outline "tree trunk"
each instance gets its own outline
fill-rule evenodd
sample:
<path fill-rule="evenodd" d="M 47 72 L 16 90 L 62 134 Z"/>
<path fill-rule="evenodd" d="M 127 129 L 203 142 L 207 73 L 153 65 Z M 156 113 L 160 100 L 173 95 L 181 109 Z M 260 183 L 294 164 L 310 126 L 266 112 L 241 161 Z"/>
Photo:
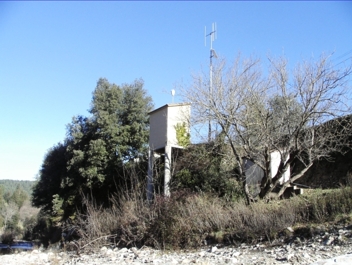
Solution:
<path fill-rule="evenodd" d="M 245 178 L 243 182 L 243 187 L 246 199 L 247 206 L 248 205 L 250 205 L 253 201 L 254 203 L 254 199 L 249 190 L 247 182 L 246 183 Z"/>
<path fill-rule="evenodd" d="M 310 163 L 310 164 L 292 178 L 290 178 L 290 180 L 284 183 L 282 187 L 280 189 L 278 193 L 278 197 L 281 197 L 287 188 L 295 181 L 303 176 L 309 169 L 313 164 L 314 163 Z"/>

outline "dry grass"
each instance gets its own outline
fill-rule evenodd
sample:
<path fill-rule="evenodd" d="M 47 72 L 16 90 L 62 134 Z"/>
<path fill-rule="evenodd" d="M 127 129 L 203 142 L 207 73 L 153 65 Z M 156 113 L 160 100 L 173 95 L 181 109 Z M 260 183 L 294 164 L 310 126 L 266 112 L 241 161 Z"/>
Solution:
<path fill-rule="evenodd" d="M 255 242 L 274 239 L 277 235 L 287 227 L 310 222 L 317 223 L 332 220 L 339 215 L 349 215 L 352 211 L 352 187 L 347 187 L 335 190 L 317 190 L 303 196 L 297 196 L 288 200 L 274 201 L 269 203 L 259 202 L 247 207 L 244 202 L 236 202 L 230 203 L 211 195 L 180 192 L 173 194 L 170 198 L 156 197 L 153 203 L 149 204 L 143 199 L 142 193 L 131 193 L 112 200 L 112 206 L 107 209 L 98 208 L 91 203 L 87 203 L 88 211 L 87 215 L 81 217 L 80 225 L 84 241 L 81 246 L 93 245 L 93 243 L 106 244 L 112 244 L 129 247 L 134 246 L 140 247 L 146 245 L 162 249 L 171 249 L 197 247 L 202 245 L 205 241 L 230 243 L 243 242 Z"/>

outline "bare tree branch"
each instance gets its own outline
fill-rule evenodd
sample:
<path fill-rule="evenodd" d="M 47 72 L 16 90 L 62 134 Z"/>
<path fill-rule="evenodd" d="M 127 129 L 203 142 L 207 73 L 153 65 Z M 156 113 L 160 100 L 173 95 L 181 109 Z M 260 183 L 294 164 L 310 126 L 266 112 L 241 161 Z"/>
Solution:
<path fill-rule="evenodd" d="M 193 75 L 193 84 L 180 89 L 186 102 L 192 102 L 192 118 L 191 123 L 199 134 L 197 139 L 205 139 L 208 132 L 206 128 L 209 121 L 212 125 L 212 140 L 221 133 L 225 135 L 224 144 L 229 144 L 234 159 L 238 165 L 243 165 L 243 158 L 250 159 L 263 169 L 265 173 L 261 185 L 260 197 L 265 198 L 275 187 L 282 186 L 279 195 L 295 181 L 304 175 L 314 162 L 322 158 L 329 158 L 333 152 L 342 152 L 348 147 L 350 139 L 346 136 L 351 135 L 351 120 L 343 117 L 351 112 L 350 106 L 346 99 L 347 92 L 350 87 L 349 78 L 352 71 L 352 64 L 345 68 L 334 68 L 329 61 L 329 56 L 322 56 L 318 61 L 308 61 L 300 64 L 293 70 L 291 76 L 288 70 L 288 61 L 284 58 L 275 59 L 268 58 L 271 66 L 266 77 L 260 68 L 260 62 L 257 58 L 242 59 L 239 55 L 228 69 L 225 60 L 220 60 L 218 64 L 213 67 L 213 86 L 210 91 L 207 79 L 207 74 Z M 271 152 L 278 152 L 281 160 L 274 176 L 270 170 Z M 282 178 L 287 171 L 292 171 L 291 167 L 295 161 L 300 161 L 304 167 L 298 172 L 291 172 L 291 178 L 282 184 Z M 243 188 L 249 201 L 248 187 L 244 184 Z M 242 180 L 245 181 L 245 172 L 241 167 Z"/>

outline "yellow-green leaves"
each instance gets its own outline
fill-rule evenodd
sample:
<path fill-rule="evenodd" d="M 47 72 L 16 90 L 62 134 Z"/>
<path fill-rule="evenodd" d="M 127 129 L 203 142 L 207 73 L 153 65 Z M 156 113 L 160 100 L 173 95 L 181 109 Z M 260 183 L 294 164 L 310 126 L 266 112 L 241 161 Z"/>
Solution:
<path fill-rule="evenodd" d="M 183 123 L 177 123 L 179 124 L 175 125 L 176 135 L 177 142 L 179 146 L 186 147 L 190 144 L 190 134 L 188 131 L 188 129 L 185 122 Z"/>

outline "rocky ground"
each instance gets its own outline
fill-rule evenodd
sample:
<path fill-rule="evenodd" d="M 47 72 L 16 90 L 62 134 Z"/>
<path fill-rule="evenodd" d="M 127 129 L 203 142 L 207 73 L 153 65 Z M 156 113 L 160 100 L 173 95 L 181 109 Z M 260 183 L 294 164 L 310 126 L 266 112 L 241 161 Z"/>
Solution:
<path fill-rule="evenodd" d="M 79 255 L 75 252 L 62 252 L 58 250 L 47 250 L 43 251 L 37 250 L 26 252 L 0 255 L 0 264 L 13 265 L 19 265 L 23 264 L 28 265 L 93 265 L 124 264 L 133 264 L 137 265 L 146 264 L 158 264 L 162 265 L 175 264 L 242 264 L 310 264 L 319 265 L 338 264 L 343 265 L 352 264 L 352 225 L 336 225 L 328 230 L 320 228 L 308 229 L 301 230 L 299 235 L 295 235 L 292 229 L 292 236 L 277 240 L 273 242 L 253 245 L 243 244 L 236 246 L 226 246 L 216 245 L 206 246 L 198 250 L 186 251 L 163 251 L 145 247 L 140 249 L 134 248 L 115 248 L 103 247 L 98 250 L 90 252 L 84 252 Z M 292 228 L 288 228 L 289 233 Z"/>

